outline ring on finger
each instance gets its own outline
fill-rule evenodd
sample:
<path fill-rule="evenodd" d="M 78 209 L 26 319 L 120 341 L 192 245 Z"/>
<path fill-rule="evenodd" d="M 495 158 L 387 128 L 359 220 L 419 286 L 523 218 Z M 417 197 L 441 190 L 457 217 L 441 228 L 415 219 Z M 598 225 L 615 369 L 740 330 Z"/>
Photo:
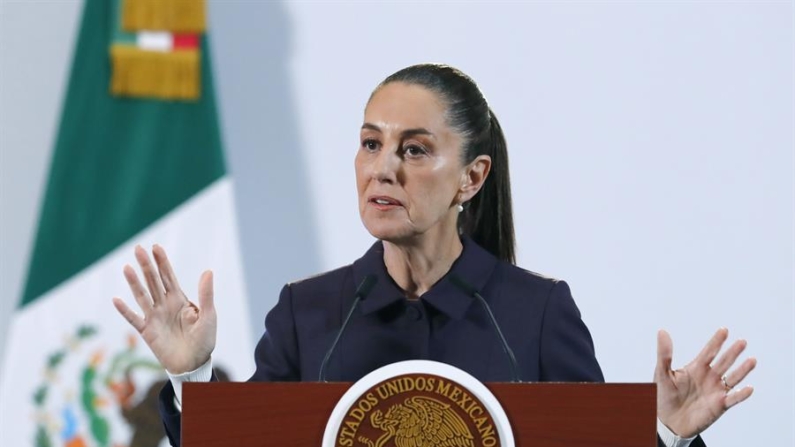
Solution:
<path fill-rule="evenodd" d="M 732 386 L 728 384 L 726 376 L 725 375 L 721 377 L 721 380 L 723 384 L 726 391 L 727 392 L 733 389 L 733 386 Z"/>

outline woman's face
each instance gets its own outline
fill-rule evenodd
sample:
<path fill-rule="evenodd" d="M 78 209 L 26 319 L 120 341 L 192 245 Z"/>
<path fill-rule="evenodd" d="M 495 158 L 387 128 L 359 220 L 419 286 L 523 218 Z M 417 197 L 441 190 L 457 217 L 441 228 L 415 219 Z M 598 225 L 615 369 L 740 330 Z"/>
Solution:
<path fill-rule="evenodd" d="M 419 235 L 441 236 L 450 231 L 457 233 L 457 205 L 471 198 L 480 186 L 471 191 L 473 164 L 483 168 L 482 163 L 475 163 L 465 167 L 462 162 L 462 137 L 446 124 L 444 103 L 436 94 L 420 86 L 394 82 L 381 87 L 371 99 L 366 108 L 355 165 L 360 214 L 365 227 L 376 238 L 393 242 L 408 241 Z"/>

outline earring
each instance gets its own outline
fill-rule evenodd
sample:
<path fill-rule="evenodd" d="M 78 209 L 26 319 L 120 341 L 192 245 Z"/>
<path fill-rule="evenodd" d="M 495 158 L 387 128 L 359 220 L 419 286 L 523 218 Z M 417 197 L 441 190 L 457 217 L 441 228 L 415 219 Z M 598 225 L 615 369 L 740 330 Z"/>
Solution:
<path fill-rule="evenodd" d="M 463 212 L 464 208 L 462 204 L 458 204 L 457 207 L 459 213 Z"/>

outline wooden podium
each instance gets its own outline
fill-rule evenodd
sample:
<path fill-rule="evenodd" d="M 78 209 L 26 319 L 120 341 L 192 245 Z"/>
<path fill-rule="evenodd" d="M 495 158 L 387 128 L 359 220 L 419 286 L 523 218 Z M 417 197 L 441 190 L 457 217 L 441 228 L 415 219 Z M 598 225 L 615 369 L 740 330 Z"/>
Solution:
<path fill-rule="evenodd" d="M 653 384 L 536 383 L 486 383 L 487 387 L 500 402 L 510 421 L 516 445 L 523 447 L 656 447 L 656 388 Z M 327 421 L 336 403 L 352 384 L 348 383 L 186 383 L 183 390 L 182 447 L 212 447 L 295 446 L 320 447 Z"/>

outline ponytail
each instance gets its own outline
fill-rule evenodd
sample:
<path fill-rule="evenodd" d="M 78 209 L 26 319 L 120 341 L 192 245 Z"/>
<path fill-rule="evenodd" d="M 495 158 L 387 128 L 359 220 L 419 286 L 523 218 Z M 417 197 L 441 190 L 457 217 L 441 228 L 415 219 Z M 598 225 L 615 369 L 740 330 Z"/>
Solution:
<path fill-rule="evenodd" d="M 512 206 L 507 149 L 507 145 L 500 125 L 495 114 L 489 109 L 490 118 L 488 135 L 483 142 L 483 153 L 490 156 L 492 164 L 488 175 L 479 193 L 474 196 L 465 207 L 459 218 L 459 231 L 469 236 L 478 244 L 502 260 L 515 264 L 515 235 L 513 223 Z"/>

